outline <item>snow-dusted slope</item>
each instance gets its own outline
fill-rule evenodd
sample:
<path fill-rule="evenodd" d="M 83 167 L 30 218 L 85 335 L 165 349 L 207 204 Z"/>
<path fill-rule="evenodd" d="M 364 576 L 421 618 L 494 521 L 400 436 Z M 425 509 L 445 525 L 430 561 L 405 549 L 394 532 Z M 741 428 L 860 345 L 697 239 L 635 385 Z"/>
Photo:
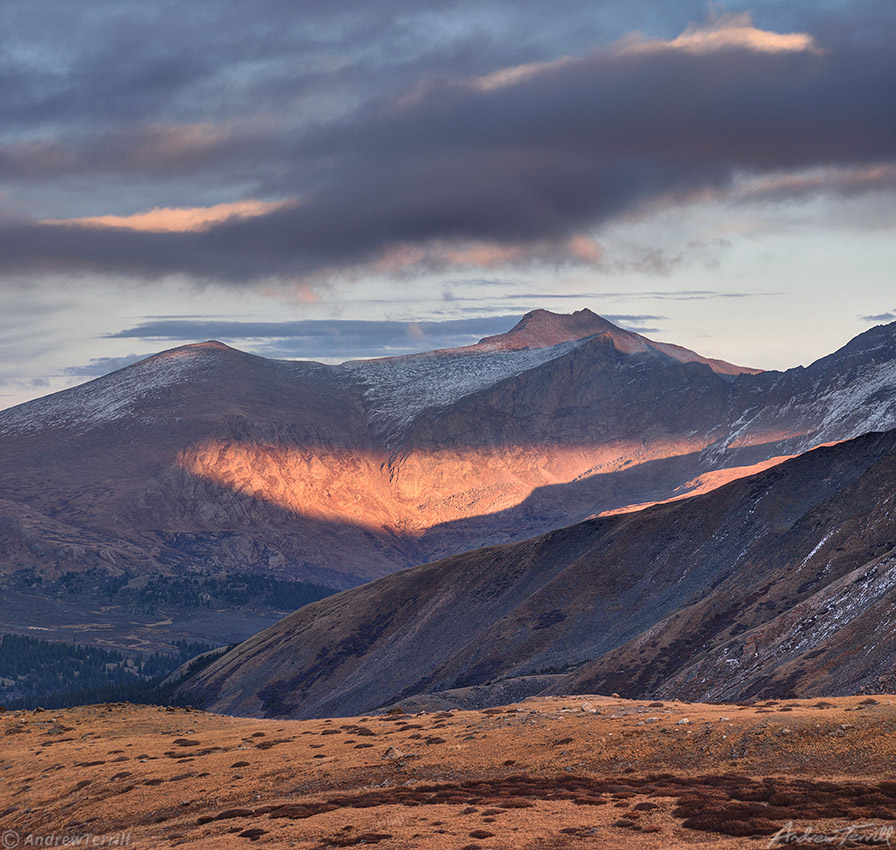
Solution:
<path fill-rule="evenodd" d="M 655 342 L 635 333 L 621 329 L 589 310 L 584 309 L 569 315 L 558 315 L 545 310 L 532 311 L 507 333 L 485 338 L 476 345 L 409 356 L 350 362 L 340 367 L 352 380 L 361 383 L 369 422 L 378 436 L 391 443 L 397 440 L 424 410 L 450 406 L 462 398 L 555 360 L 599 337 L 603 338 L 621 353 L 631 355 L 658 354 L 680 363 L 700 362 L 729 379 L 738 374 L 754 374 L 760 371 L 705 358 L 681 346 Z"/>
<path fill-rule="evenodd" d="M 379 436 L 389 441 L 394 440 L 423 410 L 448 406 L 466 396 L 537 367 L 562 356 L 582 344 L 582 339 L 542 348 L 515 350 L 464 350 L 436 352 L 397 358 L 349 362 L 340 367 L 354 380 L 362 385 L 370 423 Z"/>
<path fill-rule="evenodd" d="M 731 425 L 728 436 L 709 451 L 716 458 L 726 450 L 776 440 L 787 442 L 782 449 L 791 454 L 804 452 L 822 443 L 850 439 L 866 433 L 896 428 L 896 326 L 881 326 L 857 338 L 838 352 L 820 360 L 805 369 L 798 368 L 782 373 L 770 373 L 741 380 L 741 387 L 752 391 L 753 399 L 743 407 Z"/>
<path fill-rule="evenodd" d="M 215 353 L 220 344 L 205 343 L 162 353 L 81 385 L 0 412 L 0 435 L 34 433 L 60 427 L 73 428 L 77 431 L 86 431 L 98 425 L 113 422 L 128 414 L 149 397 L 159 395 L 173 385 L 196 380 L 204 370 L 212 367 L 216 361 Z"/>
<path fill-rule="evenodd" d="M 811 403 L 807 404 L 803 411 L 803 417 L 820 421 L 818 437 L 820 441 L 852 438 L 871 431 L 881 431 L 896 427 L 896 360 L 890 360 L 858 369 L 854 374 L 848 372 L 838 374 Z"/>

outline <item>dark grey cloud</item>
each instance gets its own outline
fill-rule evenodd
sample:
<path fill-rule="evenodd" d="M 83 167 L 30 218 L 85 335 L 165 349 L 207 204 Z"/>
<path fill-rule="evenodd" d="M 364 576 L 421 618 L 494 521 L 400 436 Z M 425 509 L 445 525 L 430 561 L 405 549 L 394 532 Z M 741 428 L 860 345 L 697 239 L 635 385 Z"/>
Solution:
<path fill-rule="evenodd" d="M 408 0 L 303 0 L 256 0 L 251 4 L 230 0 L 200 0 L 187 4 L 165 0 L 8 0 L 0 5 L 0 25 L 5 48 L 0 54 L 0 112 L 5 128 L 95 128 L 149 121 L 190 121 L 288 109 L 308 103 L 318 108 L 336 96 L 340 108 L 405 84 L 412 76 L 483 73 L 508 64 L 549 59 L 566 52 L 575 56 L 636 30 L 667 39 L 707 13 L 705 0 L 601 0 L 600 4 L 576 0 L 452 0 L 436 4 Z M 883 42 L 896 14 L 889 0 L 788 0 L 728 0 L 725 9 L 753 11 L 758 26 L 784 32 L 805 29 L 863 45 Z"/>
<path fill-rule="evenodd" d="M 186 343 L 217 339 L 273 357 L 343 359 L 413 353 L 473 344 L 483 338 L 507 332 L 519 321 L 521 315 L 497 315 L 488 317 L 415 322 L 382 320 L 374 321 L 333 319 L 280 322 L 259 322 L 194 319 L 163 319 L 148 321 L 105 336 L 109 338 L 127 338 L 151 341 L 167 340 Z M 95 358 L 86 365 L 66 368 L 65 375 L 94 376 L 106 373 L 140 359 L 137 354 L 118 358 Z M 604 314 L 604 318 L 624 328 L 642 333 L 656 333 L 660 328 L 645 323 L 667 320 L 665 316 L 642 314 Z"/>
<path fill-rule="evenodd" d="M 142 175 L 205 186 L 217 179 L 254 197 L 300 199 L 301 203 L 250 219 L 230 220 L 201 232 L 164 233 L 40 223 L 20 218 L 0 221 L 2 274 L 80 270 L 147 279 L 173 274 L 238 284 L 269 278 L 321 277 L 368 268 L 419 271 L 489 263 L 488 252 L 463 252 L 466 242 L 490 245 L 495 263 L 580 261 L 578 234 L 657 205 L 683 202 L 706 191 L 725 194 L 739 174 L 773 175 L 816 167 L 846 170 L 896 162 L 896 51 L 884 4 L 870 3 L 865 11 L 879 16 L 878 43 L 842 22 L 852 20 L 829 2 L 819 14 L 818 50 L 770 52 L 734 47 L 709 51 L 598 49 L 503 87 L 471 86 L 469 76 L 494 70 L 495 57 L 471 49 L 491 23 L 502 22 L 505 37 L 510 5 L 494 1 L 478 19 L 474 3 L 452 4 L 481 25 L 467 27 L 447 51 L 437 47 L 453 21 L 447 14 L 401 2 L 305 4 L 265 1 L 251 23 L 237 3 L 225 3 L 213 17 L 205 4 L 120 4 L 112 16 L 93 6 L 83 20 L 45 0 L 44 9 L 61 9 L 56 41 L 65 25 L 75 43 L 95 28 L 98 47 L 51 61 L 3 58 L 0 71 L 0 111 L 24 127 L 53 127 L 45 138 L 7 132 L 0 154 L 0 172 L 21 179 Z M 317 70 L 295 66 L 299 44 L 353 81 L 319 120 L 260 120 L 265 111 L 282 115 L 289 98 L 313 97 Z M 520 48 L 498 50 L 500 60 L 530 61 L 557 57 L 559 43 L 570 45 L 571 20 L 556 41 L 530 39 Z M 641 270 L 668 274 L 688 253 L 644 255 Z M 518 21 L 531 23 L 547 13 L 535 0 L 517 6 Z M 609 3 L 619 18 L 605 15 L 602 33 L 617 34 L 622 6 Z M 17 3 L 10 28 L 36 22 Z M 869 190 L 878 180 L 840 182 L 842 191 Z M 411 68 L 418 82 L 396 94 Z M 203 91 L 206 113 L 191 105 Z M 175 12 L 184 16 L 180 27 L 170 28 Z M 583 10 L 584 4 L 566 3 L 564 11 Z M 171 39 L 152 39 L 168 27 Z M 675 4 L 678 16 L 693 4 Z"/>
<path fill-rule="evenodd" d="M 334 358 L 371 357 L 457 347 L 472 344 L 484 337 L 506 332 L 519 320 L 519 316 L 504 315 L 491 317 L 422 322 L 345 320 L 306 320 L 286 322 L 263 322 L 175 319 L 150 321 L 107 335 L 111 338 L 127 338 L 147 340 L 175 340 L 179 342 L 193 342 L 214 339 L 235 344 L 237 348 L 246 341 L 252 341 L 251 350 L 273 357 Z M 93 361 L 86 367 L 77 367 L 89 369 L 98 361 Z"/>
<path fill-rule="evenodd" d="M 863 321 L 873 323 L 887 323 L 896 320 L 896 308 L 892 311 L 879 314 L 869 315 L 862 315 L 858 317 Z"/>
<path fill-rule="evenodd" d="M 297 99 L 312 96 L 316 105 L 334 93 L 350 104 L 362 96 L 404 84 L 410 74 L 480 72 L 510 63 L 549 58 L 560 49 L 581 52 L 595 43 L 607 43 L 629 30 L 650 28 L 658 35 L 673 35 L 682 22 L 702 15 L 702 0 L 680 0 L 676 3 L 605 0 L 597 5 L 574 0 L 448 0 L 437 5 L 405 0 L 303 0 L 256 0 L 250 6 L 237 0 L 199 0 L 190 4 L 161 0 L 8 0 L 0 6 L 0 29 L 7 47 L 0 56 L 0 118 L 23 127 L 95 126 L 128 121 L 200 119 L 204 116 L 242 116 L 249 112 L 296 106 Z"/>
<path fill-rule="evenodd" d="M 65 376 L 88 378 L 101 376 L 125 367 L 149 356 L 154 352 L 148 352 L 143 354 L 132 354 L 116 357 L 106 357 L 92 358 L 87 364 L 65 367 L 62 371 Z"/>
<path fill-rule="evenodd" d="M 657 326 L 652 326 L 630 325 L 623 324 L 621 325 L 624 329 L 641 334 L 656 334 L 660 333 L 664 330 Z"/>
<path fill-rule="evenodd" d="M 100 179 L 110 175 L 140 175 L 145 178 L 181 178 L 185 173 L 200 179 L 205 172 L 219 173 L 222 168 L 240 164 L 249 158 L 263 161 L 268 157 L 284 155 L 282 139 L 247 128 L 237 129 L 205 123 L 185 124 L 150 124 L 42 139 L 15 142 L 0 146 L 0 179 L 12 184 L 85 177 Z"/>

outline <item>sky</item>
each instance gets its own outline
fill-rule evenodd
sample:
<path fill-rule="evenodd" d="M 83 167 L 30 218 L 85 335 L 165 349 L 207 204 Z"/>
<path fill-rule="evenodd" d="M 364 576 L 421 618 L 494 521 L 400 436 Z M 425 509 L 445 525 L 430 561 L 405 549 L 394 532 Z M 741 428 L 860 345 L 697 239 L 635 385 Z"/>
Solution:
<path fill-rule="evenodd" d="M 0 10 L 0 409 L 80 383 L 162 349 L 214 338 L 259 355 L 335 361 L 461 345 L 507 330 L 529 309 L 569 312 L 587 307 L 625 327 L 743 365 L 781 369 L 812 362 L 873 325 L 896 319 L 896 7 L 892 0 L 764 0 L 710 4 L 688 0 L 450 0 L 436 4 L 410 0 L 213 2 L 5 0 Z"/>

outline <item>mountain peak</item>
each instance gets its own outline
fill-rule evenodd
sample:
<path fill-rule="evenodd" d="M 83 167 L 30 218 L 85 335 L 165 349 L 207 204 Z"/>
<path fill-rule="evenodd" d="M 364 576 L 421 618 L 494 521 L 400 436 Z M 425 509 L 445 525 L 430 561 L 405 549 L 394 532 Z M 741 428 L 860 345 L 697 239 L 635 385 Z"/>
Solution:
<path fill-rule="evenodd" d="M 178 353 L 198 353 L 208 351 L 219 351 L 238 352 L 239 350 L 217 340 L 209 340 L 201 342 L 190 343 L 158 353 L 164 355 Z"/>
<path fill-rule="evenodd" d="M 541 309 L 529 312 L 507 333 L 483 338 L 473 350 L 504 350 L 513 351 L 546 348 L 604 334 L 619 352 L 627 354 L 640 354 L 653 351 L 682 363 L 699 362 L 710 367 L 717 374 L 732 377 L 742 373 L 755 374 L 763 370 L 737 366 L 720 360 L 704 357 L 686 348 L 672 344 L 656 342 L 635 332 L 623 329 L 585 307 L 570 314 L 560 314 Z"/>
<path fill-rule="evenodd" d="M 587 308 L 568 314 L 559 314 L 543 309 L 538 309 L 525 314 L 517 324 L 507 333 L 483 338 L 479 344 L 486 347 L 510 350 L 547 347 L 584 338 L 611 331 L 619 331 L 619 328 Z"/>
<path fill-rule="evenodd" d="M 180 362 L 204 362 L 210 359 L 217 359 L 219 355 L 242 355 L 246 353 L 217 340 L 209 340 L 202 342 L 191 343 L 164 350 L 124 368 L 130 369 L 134 367 L 143 368 L 150 365 L 155 366 L 164 365 L 173 361 Z"/>

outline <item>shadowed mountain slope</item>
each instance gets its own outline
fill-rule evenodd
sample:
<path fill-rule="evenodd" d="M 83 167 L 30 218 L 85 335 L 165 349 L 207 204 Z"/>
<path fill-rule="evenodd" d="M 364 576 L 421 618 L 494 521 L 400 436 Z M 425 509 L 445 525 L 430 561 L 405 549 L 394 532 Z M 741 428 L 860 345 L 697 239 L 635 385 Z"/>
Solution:
<path fill-rule="evenodd" d="M 305 607 L 231 651 L 184 686 L 184 695 L 199 705 L 226 713 L 304 717 L 362 713 L 423 694 L 450 696 L 446 691 L 577 668 L 554 681 L 549 692 L 617 692 L 633 698 L 657 696 L 706 699 L 846 693 L 892 687 L 896 654 L 896 513 L 892 512 L 896 477 L 896 430 L 816 450 L 701 496 L 624 515 L 590 520 L 525 542 L 471 552 L 393 575 Z"/>

